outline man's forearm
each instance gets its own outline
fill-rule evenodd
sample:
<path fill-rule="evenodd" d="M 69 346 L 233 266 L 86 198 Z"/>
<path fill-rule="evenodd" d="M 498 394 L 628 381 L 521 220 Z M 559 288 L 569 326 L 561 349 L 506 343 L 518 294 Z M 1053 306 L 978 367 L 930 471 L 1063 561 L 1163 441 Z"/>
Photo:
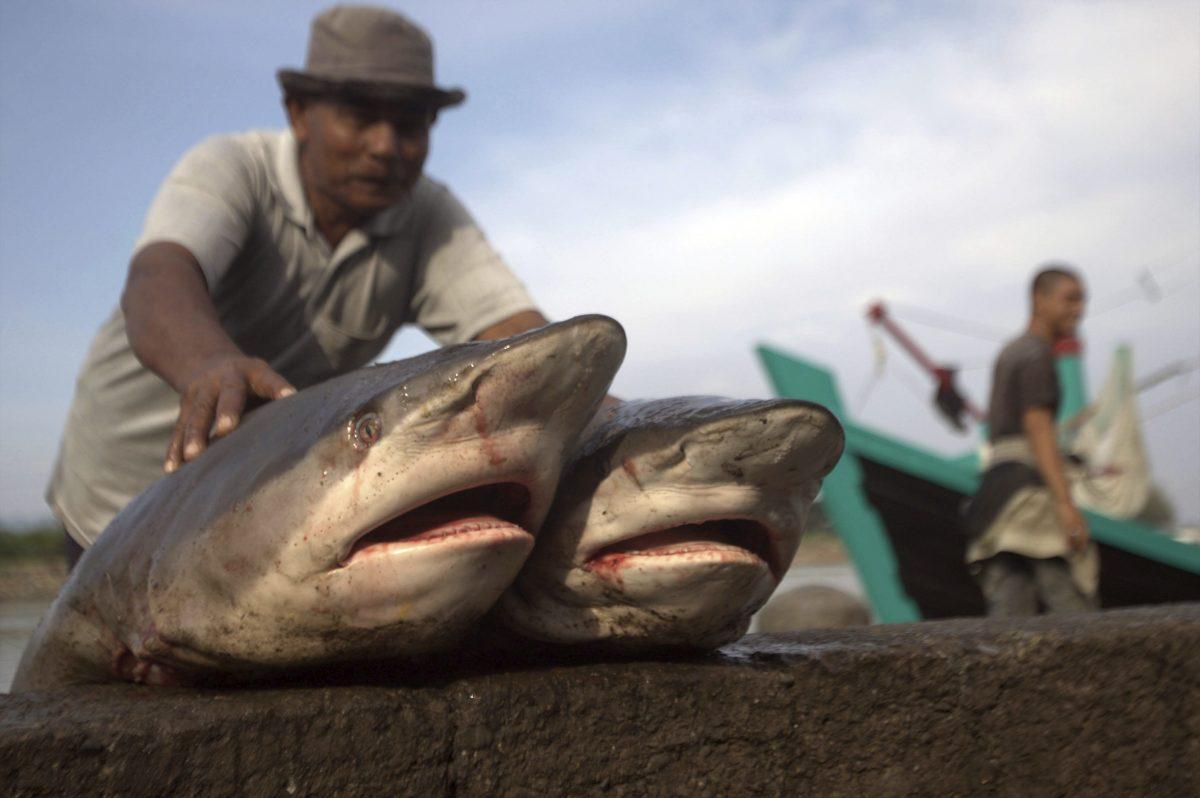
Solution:
<path fill-rule="evenodd" d="M 159 241 L 140 250 L 132 261 L 121 304 L 125 316 L 127 333 L 132 349 L 140 361 L 181 393 L 204 364 L 216 357 L 242 354 L 220 325 L 201 270 L 194 257 L 183 246 Z"/>
<path fill-rule="evenodd" d="M 1089 539 L 1087 523 L 1072 499 L 1057 441 L 1055 423 L 1050 410 L 1045 408 L 1026 410 L 1022 418 L 1023 427 L 1031 447 L 1036 466 L 1054 500 L 1054 511 L 1070 548 L 1077 551 L 1082 550 Z"/>
<path fill-rule="evenodd" d="M 1031 448 L 1036 466 L 1046 485 L 1056 501 L 1072 503 L 1070 492 L 1057 442 L 1055 424 L 1050 411 L 1045 409 L 1027 410 L 1022 421 Z"/>
<path fill-rule="evenodd" d="M 165 454 L 164 469 L 169 473 L 203 453 L 211 435 L 225 435 L 238 426 L 249 395 L 272 401 L 296 392 L 293 386 L 261 359 L 246 356 L 221 327 L 202 272 L 194 257 L 183 246 L 160 242 L 143 248 L 134 258 L 121 302 L 131 347 L 140 361 L 180 393 L 180 410 Z"/>

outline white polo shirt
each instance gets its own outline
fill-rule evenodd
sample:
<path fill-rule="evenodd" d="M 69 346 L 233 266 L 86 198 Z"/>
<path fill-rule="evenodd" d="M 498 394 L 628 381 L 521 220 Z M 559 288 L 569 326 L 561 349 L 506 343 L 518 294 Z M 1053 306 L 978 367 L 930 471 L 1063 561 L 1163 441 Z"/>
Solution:
<path fill-rule="evenodd" d="M 524 287 L 503 262 L 463 206 L 445 186 L 423 176 L 408 197 L 346 235 L 334 251 L 315 227 L 299 178 L 296 141 L 290 131 L 252 132 L 208 139 L 187 153 L 170 173 L 152 203 L 134 252 L 153 242 L 174 241 L 189 250 L 199 262 L 223 328 L 246 354 L 263 359 L 299 389 L 364 365 L 376 358 L 402 323 L 417 323 L 443 345 L 468 341 L 487 328 L 534 305 Z M 125 504 L 159 477 L 180 401 L 172 388 L 137 360 L 127 339 L 123 315 L 118 306 L 98 331 L 82 367 L 46 501 L 77 542 L 89 546 Z"/>

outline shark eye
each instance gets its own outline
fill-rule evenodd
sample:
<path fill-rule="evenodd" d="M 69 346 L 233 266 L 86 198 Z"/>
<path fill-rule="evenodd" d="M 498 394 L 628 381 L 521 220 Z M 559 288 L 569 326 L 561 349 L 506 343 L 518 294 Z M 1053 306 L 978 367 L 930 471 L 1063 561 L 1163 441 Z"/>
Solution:
<path fill-rule="evenodd" d="M 358 450 L 365 450 L 378 441 L 382 433 L 382 421 L 378 413 L 371 411 L 366 411 L 358 414 L 351 419 L 348 431 L 351 444 Z"/>

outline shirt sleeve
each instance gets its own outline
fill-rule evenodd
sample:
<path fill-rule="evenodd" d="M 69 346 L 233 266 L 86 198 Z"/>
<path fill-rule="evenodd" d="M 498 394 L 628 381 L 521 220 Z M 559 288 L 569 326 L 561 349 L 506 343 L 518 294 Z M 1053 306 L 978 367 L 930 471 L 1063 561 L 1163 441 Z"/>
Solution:
<path fill-rule="evenodd" d="M 526 289 L 487 240 L 467 210 L 445 187 L 429 181 L 430 201 L 429 213 L 420 233 L 418 276 L 413 298 L 413 319 L 440 343 L 445 345 L 469 341 L 487 328 L 520 312 L 537 308 Z"/>
<path fill-rule="evenodd" d="M 150 243 L 171 242 L 181 245 L 198 260 L 211 293 L 244 244 L 249 232 L 254 208 L 253 170 L 247 153 L 240 144 L 228 137 L 218 137 L 204 141 L 185 154 L 168 175 L 151 204 L 141 233 L 135 245 L 135 253 Z"/>
<path fill-rule="evenodd" d="M 1047 351 L 1030 351 L 1016 364 L 1014 381 L 1017 415 L 1018 419 L 1027 409 L 1038 408 L 1054 409 L 1058 400 L 1057 376 L 1052 354 Z"/>

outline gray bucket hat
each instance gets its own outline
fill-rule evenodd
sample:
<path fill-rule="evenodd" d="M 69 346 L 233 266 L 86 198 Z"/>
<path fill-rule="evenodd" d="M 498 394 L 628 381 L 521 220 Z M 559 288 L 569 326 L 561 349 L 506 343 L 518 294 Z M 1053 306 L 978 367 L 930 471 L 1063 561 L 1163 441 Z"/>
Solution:
<path fill-rule="evenodd" d="M 421 28 L 399 13 L 386 9 L 367 6 L 341 5 L 324 11 L 313 19 L 304 70 L 282 69 L 276 75 L 285 92 L 322 95 L 332 94 L 373 100 L 417 103 L 440 108 L 460 104 L 467 95 L 459 88 L 443 89 L 434 84 L 433 47 L 430 38 Z"/>

